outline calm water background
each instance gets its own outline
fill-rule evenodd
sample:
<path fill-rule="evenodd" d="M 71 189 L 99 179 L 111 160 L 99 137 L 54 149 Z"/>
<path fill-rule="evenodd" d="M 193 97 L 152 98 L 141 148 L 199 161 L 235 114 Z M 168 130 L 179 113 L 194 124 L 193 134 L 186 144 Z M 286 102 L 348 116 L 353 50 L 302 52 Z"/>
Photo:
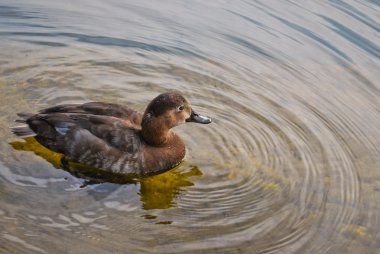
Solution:
<path fill-rule="evenodd" d="M 0 0 L 0 196 L 0 253 L 380 253 L 380 3 L 374 0 L 358 1 L 158 1 L 72 1 L 16 1 Z M 96 100 L 122 103 L 143 111 L 148 102 L 159 93 L 174 89 L 182 92 L 192 103 L 196 110 L 212 117 L 215 123 L 207 126 L 188 124 L 175 128 L 187 145 L 187 160 L 178 168 L 163 175 L 124 185 L 105 183 L 82 187 L 84 180 L 62 169 L 56 156 L 36 147 L 32 140 L 23 141 L 14 137 L 9 130 L 18 112 L 34 112 L 44 107 L 62 103 L 79 103 Z"/>

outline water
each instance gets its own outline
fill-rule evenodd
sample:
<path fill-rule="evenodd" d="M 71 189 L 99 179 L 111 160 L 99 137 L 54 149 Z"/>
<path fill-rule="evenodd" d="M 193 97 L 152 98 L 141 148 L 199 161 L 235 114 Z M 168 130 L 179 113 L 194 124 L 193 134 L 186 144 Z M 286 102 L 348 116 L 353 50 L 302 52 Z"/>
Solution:
<path fill-rule="evenodd" d="M 0 5 L 0 128 L 0 248 L 0 253 L 380 253 L 380 61 L 380 4 L 376 1 L 215 1 L 71 1 L 15 1 L 1 0 Z M 150 100 L 158 94 L 173 89 L 184 94 L 198 112 L 211 116 L 215 123 L 205 126 L 188 124 L 175 128 L 187 145 L 187 159 L 181 166 L 164 174 L 128 184 L 103 183 L 87 185 L 82 177 L 62 169 L 59 155 L 40 148 L 32 139 L 19 140 L 9 131 L 18 112 L 35 112 L 42 108 L 63 103 L 80 103 L 88 101 L 106 101 L 124 104 L 142 111 Z"/>

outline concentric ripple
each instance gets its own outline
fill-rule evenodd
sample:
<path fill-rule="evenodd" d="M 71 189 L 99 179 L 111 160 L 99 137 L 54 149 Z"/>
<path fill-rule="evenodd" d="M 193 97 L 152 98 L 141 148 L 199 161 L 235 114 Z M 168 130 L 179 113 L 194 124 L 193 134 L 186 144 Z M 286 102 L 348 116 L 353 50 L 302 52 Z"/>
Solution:
<path fill-rule="evenodd" d="M 378 24 L 378 5 L 373 1 L 335 1 L 298 3 L 290 1 L 273 3 L 263 1 L 207 2 L 184 2 L 96 1 L 78 3 L 70 0 L 63 3 L 44 1 L 36 3 L 7 1 L 0 5 L 0 62 L 1 133 L 0 158 L 0 252 L 21 253 L 29 252 L 42 253 L 214 253 L 378 253 L 380 249 L 380 172 L 380 106 Z M 106 101 L 124 104 L 142 111 L 150 100 L 158 94 L 169 90 L 179 91 L 187 97 L 196 111 L 211 117 L 214 123 L 208 125 L 187 124 L 174 128 L 188 146 L 186 160 L 178 167 L 164 174 L 132 181 L 127 184 L 102 183 L 88 184 L 80 173 L 62 170 L 61 155 L 48 151 L 31 138 L 23 140 L 15 139 L 8 130 L 19 112 L 34 112 L 44 107 L 65 103 L 80 103 L 88 101 Z"/>

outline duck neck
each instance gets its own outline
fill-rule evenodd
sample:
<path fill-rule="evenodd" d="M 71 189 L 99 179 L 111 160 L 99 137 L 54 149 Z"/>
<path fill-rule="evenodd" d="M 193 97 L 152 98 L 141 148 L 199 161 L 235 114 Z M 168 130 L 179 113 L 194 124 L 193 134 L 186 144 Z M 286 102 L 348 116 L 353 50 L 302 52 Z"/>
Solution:
<path fill-rule="evenodd" d="M 151 119 L 143 119 L 142 124 L 142 129 L 141 131 L 143 139 L 150 145 L 160 147 L 164 146 L 168 144 L 172 135 L 171 136 L 171 131 L 167 127 L 162 125 L 160 121 L 155 121 Z"/>

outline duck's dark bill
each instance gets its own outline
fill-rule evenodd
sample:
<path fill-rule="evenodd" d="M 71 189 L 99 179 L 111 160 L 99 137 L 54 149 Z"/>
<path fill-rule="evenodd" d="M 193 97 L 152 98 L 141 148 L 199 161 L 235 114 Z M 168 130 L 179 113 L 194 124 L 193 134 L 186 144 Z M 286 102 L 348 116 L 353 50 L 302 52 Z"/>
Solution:
<path fill-rule="evenodd" d="M 203 116 L 198 114 L 193 111 L 192 112 L 190 118 L 186 119 L 186 122 L 194 122 L 203 124 L 207 124 L 211 123 L 211 118 L 207 117 L 208 116 Z"/>

